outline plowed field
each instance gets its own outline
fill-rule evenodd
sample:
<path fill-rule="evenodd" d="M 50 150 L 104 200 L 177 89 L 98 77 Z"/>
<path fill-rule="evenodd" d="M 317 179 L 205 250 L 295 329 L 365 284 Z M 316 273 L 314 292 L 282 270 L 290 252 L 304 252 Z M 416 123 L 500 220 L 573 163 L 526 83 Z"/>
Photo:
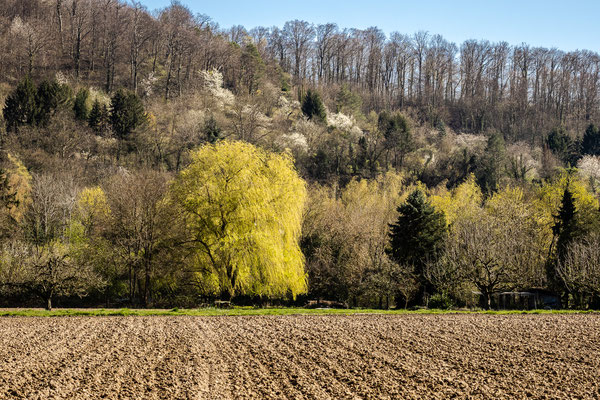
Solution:
<path fill-rule="evenodd" d="M 397 315 L 217 317 L 82 317 L 42 318 L 20 317 L 0 318 L 0 399 L 176 399 L 285 398 L 299 399 L 390 398 L 600 398 L 600 315 Z"/>

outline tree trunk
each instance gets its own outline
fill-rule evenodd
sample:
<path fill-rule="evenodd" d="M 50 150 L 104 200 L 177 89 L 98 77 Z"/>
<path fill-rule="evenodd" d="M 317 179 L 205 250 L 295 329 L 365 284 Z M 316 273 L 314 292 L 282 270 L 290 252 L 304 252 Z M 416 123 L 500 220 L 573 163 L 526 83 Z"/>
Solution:
<path fill-rule="evenodd" d="M 48 295 L 46 299 L 46 310 L 48 311 L 52 311 L 52 295 Z"/>
<path fill-rule="evenodd" d="M 62 56 L 63 48 L 64 48 L 63 41 L 62 32 L 63 32 L 62 11 L 62 1 L 64 0 L 57 0 L 56 9 L 57 13 L 58 31 L 61 54 Z"/>
<path fill-rule="evenodd" d="M 147 308 L 149 303 L 149 290 L 150 282 L 151 264 L 151 260 L 147 258 L 145 268 L 145 275 L 144 290 L 143 297 L 144 307 Z"/>
<path fill-rule="evenodd" d="M 486 290 L 485 289 L 482 293 L 484 297 L 485 301 L 485 306 L 487 310 L 491 310 L 491 304 L 492 296 L 490 291 Z"/>

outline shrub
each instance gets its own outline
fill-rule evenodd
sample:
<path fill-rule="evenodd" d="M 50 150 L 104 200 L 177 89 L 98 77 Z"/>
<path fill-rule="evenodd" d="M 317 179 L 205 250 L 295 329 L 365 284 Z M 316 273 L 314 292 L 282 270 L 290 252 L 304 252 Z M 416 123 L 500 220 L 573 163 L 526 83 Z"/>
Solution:
<path fill-rule="evenodd" d="M 428 305 L 429 309 L 444 309 L 446 310 L 452 308 L 453 304 L 452 299 L 445 293 L 435 293 L 430 299 Z"/>

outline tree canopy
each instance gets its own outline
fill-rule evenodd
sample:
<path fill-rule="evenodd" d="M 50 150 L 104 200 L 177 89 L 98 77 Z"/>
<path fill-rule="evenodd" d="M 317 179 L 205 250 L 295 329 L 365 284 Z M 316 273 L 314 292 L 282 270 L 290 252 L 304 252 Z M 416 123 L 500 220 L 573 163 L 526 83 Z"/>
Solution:
<path fill-rule="evenodd" d="M 139 126 L 146 122 L 146 116 L 143 105 L 138 96 L 133 93 L 129 93 L 123 90 L 118 90 L 111 99 L 110 110 L 110 121 L 114 131 L 118 138 L 122 139 L 126 138 L 129 134 Z"/>
<path fill-rule="evenodd" d="M 302 111 L 306 117 L 310 120 L 325 122 L 326 118 L 326 114 L 324 105 L 318 92 L 309 89 L 305 95 L 302 102 Z"/>
<path fill-rule="evenodd" d="M 427 283 L 424 274 L 425 265 L 429 262 L 435 261 L 442 252 L 445 239 L 447 235 L 447 226 L 444 214 L 436 209 L 427 199 L 422 190 L 416 188 L 408 197 L 405 203 L 401 204 L 397 210 L 399 214 L 397 221 L 390 225 L 390 246 L 389 253 L 392 259 L 402 265 L 407 265 L 413 267 L 414 271 L 422 286 L 421 290 L 426 290 Z"/>
<path fill-rule="evenodd" d="M 188 232 L 188 240 L 193 246 L 193 262 L 198 288 L 205 294 L 219 294 L 226 296 L 241 294 L 265 296 L 297 295 L 306 291 L 306 279 L 304 269 L 304 259 L 298 244 L 306 193 L 305 182 L 297 175 L 290 156 L 273 154 L 246 143 L 223 141 L 215 144 L 205 145 L 192 154 L 190 166 L 180 173 L 173 186 L 173 201 L 186 212 L 184 218 Z"/>

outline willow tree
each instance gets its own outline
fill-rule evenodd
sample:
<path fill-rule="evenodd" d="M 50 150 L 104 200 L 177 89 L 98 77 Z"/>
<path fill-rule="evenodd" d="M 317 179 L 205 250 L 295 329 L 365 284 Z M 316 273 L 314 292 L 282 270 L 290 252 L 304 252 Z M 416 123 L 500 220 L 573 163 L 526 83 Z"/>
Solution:
<path fill-rule="evenodd" d="M 246 143 L 226 141 L 204 146 L 192 154 L 190 166 L 181 172 L 173 184 L 173 199 L 182 209 L 188 233 L 188 243 L 192 244 L 195 282 L 204 294 L 221 295 L 229 298 L 235 295 L 254 295 L 270 297 L 290 295 L 295 296 L 306 291 L 306 278 L 304 270 L 304 259 L 298 243 L 306 194 L 305 182 L 295 172 L 292 158 L 286 154 L 281 155 L 270 153 Z"/>

